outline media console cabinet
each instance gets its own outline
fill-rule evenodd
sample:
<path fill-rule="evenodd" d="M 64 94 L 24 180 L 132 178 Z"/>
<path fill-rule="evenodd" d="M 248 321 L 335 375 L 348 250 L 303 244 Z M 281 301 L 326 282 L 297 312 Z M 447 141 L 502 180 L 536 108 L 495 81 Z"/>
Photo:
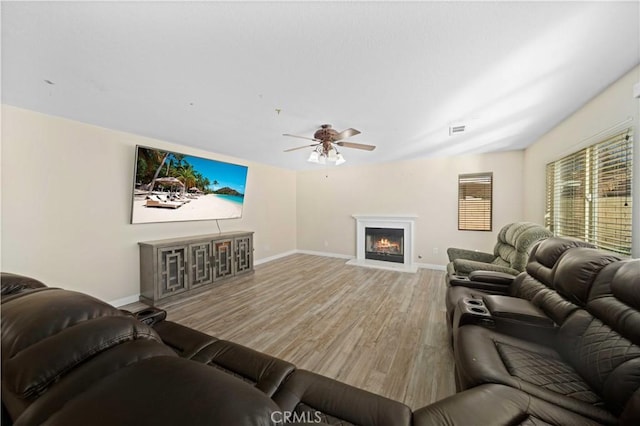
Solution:
<path fill-rule="evenodd" d="M 253 232 L 229 232 L 223 233 L 166 239 L 153 241 L 139 242 L 140 256 L 140 301 L 152 306 L 192 295 L 210 288 L 213 283 L 253 271 Z"/>

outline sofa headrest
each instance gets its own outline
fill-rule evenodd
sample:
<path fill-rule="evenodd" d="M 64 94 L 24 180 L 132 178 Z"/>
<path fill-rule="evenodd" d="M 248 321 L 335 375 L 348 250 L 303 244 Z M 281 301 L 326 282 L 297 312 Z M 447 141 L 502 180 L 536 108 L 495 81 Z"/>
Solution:
<path fill-rule="evenodd" d="M 493 252 L 496 257 L 496 261 L 517 271 L 524 271 L 532 246 L 538 241 L 551 236 L 550 231 L 540 225 L 530 222 L 517 222 L 508 225 L 502 228 L 498 236 L 498 241 Z"/>
<path fill-rule="evenodd" d="M 552 288 L 553 284 L 553 269 L 559 259 L 569 248 L 578 247 L 594 247 L 590 244 L 576 239 L 556 237 L 551 237 L 536 244 L 532 249 L 526 268 L 527 273 L 546 285 Z"/>
<path fill-rule="evenodd" d="M 41 394 L 64 375 L 91 358 L 106 350 L 125 342 L 141 339 L 159 340 L 151 328 L 132 317 L 124 316 L 106 316 L 85 321 L 64 329 L 56 334 L 25 348 L 8 359 L 3 360 L 4 384 L 13 393 L 24 399 L 32 398 Z"/>
<path fill-rule="evenodd" d="M 640 259 L 616 262 L 605 267 L 598 275 L 591 289 L 587 306 L 587 310 L 606 324 L 637 345 L 640 345 Z"/>
<path fill-rule="evenodd" d="M 585 306 L 589 293 L 596 278 L 602 269 L 606 266 L 612 263 L 620 260 L 620 257 L 613 253 L 586 247 L 575 247 L 567 250 L 558 261 L 553 272 L 553 285 L 557 292 L 570 301 L 579 306 Z"/>
<path fill-rule="evenodd" d="M 0 275 L 0 287 L 2 296 L 6 296 L 18 293 L 25 290 L 40 288 L 44 288 L 47 286 L 36 279 L 12 273 L 2 272 Z"/>
<path fill-rule="evenodd" d="M 596 248 L 591 244 L 581 240 L 565 237 L 552 237 L 540 242 L 535 254 L 535 260 L 548 268 L 553 268 L 562 254 L 571 248 L 578 247 Z"/>
<path fill-rule="evenodd" d="M 611 285 L 613 295 L 619 300 L 636 310 L 640 311 L 640 259 L 635 259 L 631 260 L 627 260 L 622 262 L 613 279 Z"/>
<path fill-rule="evenodd" d="M 535 227 L 539 227 L 540 225 L 530 222 L 515 222 L 504 226 L 500 231 L 498 235 L 498 242 L 510 245 L 515 247 L 518 237 L 524 232 L 530 228 Z"/>
<path fill-rule="evenodd" d="M 23 349 L 28 347 L 82 321 L 105 316 L 126 316 L 126 314 L 106 303 L 85 294 L 54 288 L 46 288 L 39 291 L 20 294 L 3 303 L 1 312 L 2 326 L 2 360 L 7 360 Z"/>
<path fill-rule="evenodd" d="M 103 302 L 85 294 L 53 288 L 46 288 L 39 291 L 22 293 L 3 303 L 1 312 L 2 328 L 2 355 L 3 383 L 13 392 L 23 398 L 30 398 L 42 392 L 64 374 L 89 358 L 107 349 L 126 341 L 140 339 L 161 340 L 154 330 L 134 318 Z"/>

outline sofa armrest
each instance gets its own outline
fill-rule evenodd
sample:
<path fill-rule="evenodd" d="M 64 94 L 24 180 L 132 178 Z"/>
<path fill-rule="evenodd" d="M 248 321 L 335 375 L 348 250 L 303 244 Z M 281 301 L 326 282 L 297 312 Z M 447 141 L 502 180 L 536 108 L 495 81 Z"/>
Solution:
<path fill-rule="evenodd" d="M 312 422 L 325 422 L 331 424 L 346 424 L 338 421 L 364 426 L 403 425 L 411 425 L 411 411 L 409 407 L 401 403 L 305 370 L 295 370 L 273 396 L 273 400 L 286 412 L 293 412 L 303 416 Z"/>
<path fill-rule="evenodd" d="M 458 248 L 448 248 L 447 253 L 450 261 L 453 261 L 457 259 L 463 259 L 476 261 L 486 263 L 490 263 L 497 257 L 493 254 L 484 252 Z"/>
<path fill-rule="evenodd" d="M 509 320 L 516 321 L 528 324 L 550 327 L 555 327 L 554 321 L 547 316 L 544 312 L 527 300 L 514 297 L 495 295 L 487 295 L 483 297 L 483 301 L 491 314 L 495 318 L 503 318 Z"/>
<path fill-rule="evenodd" d="M 290 363 L 232 342 L 218 340 L 203 348 L 190 359 L 200 362 L 221 370 L 240 378 L 244 381 L 250 383 L 263 392 L 268 396 L 272 396 L 285 379 L 295 370 L 295 366 Z"/>
<path fill-rule="evenodd" d="M 471 272 L 470 272 L 468 276 L 471 281 L 481 282 L 506 285 L 507 286 L 512 284 L 514 279 L 515 279 L 515 275 L 503 272 L 482 270 L 476 270 Z"/>
<path fill-rule="evenodd" d="M 164 320 L 152 326 L 165 344 L 170 347 L 181 357 L 190 359 L 201 350 L 212 343 L 220 339 L 209 335 L 196 330 L 168 320 Z"/>
<path fill-rule="evenodd" d="M 455 270 L 457 274 L 466 275 L 473 271 L 479 270 L 500 272 L 513 275 L 518 275 L 520 272 L 512 268 L 507 267 L 494 264 L 462 259 L 457 259 L 453 261 L 454 270 Z"/>

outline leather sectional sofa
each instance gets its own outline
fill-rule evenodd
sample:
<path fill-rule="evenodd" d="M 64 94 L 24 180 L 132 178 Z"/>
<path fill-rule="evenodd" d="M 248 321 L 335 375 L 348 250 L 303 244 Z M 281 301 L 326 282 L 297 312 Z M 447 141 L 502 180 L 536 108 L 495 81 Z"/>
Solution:
<path fill-rule="evenodd" d="M 601 424 L 640 424 L 640 260 L 622 260 L 615 254 L 591 248 L 585 242 L 561 238 L 549 238 L 534 247 L 525 271 L 517 276 L 508 288 L 509 296 L 490 294 L 477 289 L 454 286 L 448 287 L 447 302 L 453 337 L 456 371 L 456 382 L 460 391 L 489 383 L 506 385 Z"/>
<path fill-rule="evenodd" d="M 502 335 L 488 322 L 458 321 L 455 345 L 458 381 L 464 391 L 413 412 L 406 405 L 322 376 L 232 342 L 224 341 L 165 319 L 153 309 L 131 314 L 84 294 L 46 286 L 34 279 L 2 273 L 2 425 L 276 425 L 281 424 L 426 425 L 589 424 L 612 423 L 640 424 L 640 322 L 639 261 L 620 261 L 594 249 L 572 248 L 564 251 L 550 272 L 552 283 L 563 300 L 550 301 L 565 310 L 553 318 L 556 337 L 545 344 L 528 342 L 525 335 Z M 552 370 L 558 365 L 568 366 L 597 399 L 586 401 L 568 394 L 557 398 L 555 388 L 531 382 L 548 360 Z M 496 345 L 534 353 L 537 362 L 531 369 Z M 517 280 L 531 282 L 537 276 L 527 273 Z M 589 250 L 571 255 L 571 250 Z"/>

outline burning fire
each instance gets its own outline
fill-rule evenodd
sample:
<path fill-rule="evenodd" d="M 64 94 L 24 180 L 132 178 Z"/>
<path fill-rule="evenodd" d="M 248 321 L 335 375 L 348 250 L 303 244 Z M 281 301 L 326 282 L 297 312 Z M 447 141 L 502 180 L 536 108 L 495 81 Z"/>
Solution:
<path fill-rule="evenodd" d="M 390 240 L 386 238 L 382 238 L 380 239 L 374 243 L 374 250 L 379 251 L 400 251 L 400 244 L 397 242 L 390 241 Z"/>

